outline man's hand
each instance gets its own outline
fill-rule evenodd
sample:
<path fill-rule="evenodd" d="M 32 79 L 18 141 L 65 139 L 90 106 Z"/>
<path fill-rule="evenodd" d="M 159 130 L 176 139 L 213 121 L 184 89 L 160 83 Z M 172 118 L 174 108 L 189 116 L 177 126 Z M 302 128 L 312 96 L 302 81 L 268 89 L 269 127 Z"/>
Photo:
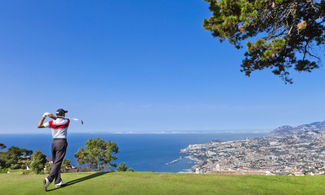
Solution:
<path fill-rule="evenodd" d="M 49 116 L 53 114 L 46 112 L 43 114 L 43 117 Z"/>
<path fill-rule="evenodd" d="M 46 112 L 43 114 L 43 118 L 44 118 L 48 117 L 53 119 L 57 119 L 57 117 L 50 113 Z"/>
<path fill-rule="evenodd" d="M 43 123 L 46 117 L 52 118 L 52 119 L 56 120 L 57 118 L 57 117 L 50 113 L 46 112 L 45 112 L 42 117 L 37 126 L 37 128 L 44 128 L 44 127 Z"/>

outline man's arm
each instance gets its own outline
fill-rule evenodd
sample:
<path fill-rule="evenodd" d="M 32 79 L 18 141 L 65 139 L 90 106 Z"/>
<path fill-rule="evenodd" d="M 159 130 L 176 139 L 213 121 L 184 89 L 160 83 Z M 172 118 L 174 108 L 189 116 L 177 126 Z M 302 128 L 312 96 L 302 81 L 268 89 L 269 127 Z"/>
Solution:
<path fill-rule="evenodd" d="M 45 126 L 43 124 L 46 117 L 47 116 L 43 116 L 39 122 L 37 126 L 37 128 L 45 128 Z"/>
<path fill-rule="evenodd" d="M 48 118 L 49 117 L 55 120 L 58 118 L 52 114 L 48 114 Z"/>
<path fill-rule="evenodd" d="M 44 122 L 45 119 L 48 115 L 48 117 L 53 119 L 55 120 L 59 117 L 57 117 L 50 113 L 46 112 L 45 112 L 42 117 L 37 126 L 37 128 L 44 128 L 49 127 L 49 123 L 45 123 L 44 125 Z"/>

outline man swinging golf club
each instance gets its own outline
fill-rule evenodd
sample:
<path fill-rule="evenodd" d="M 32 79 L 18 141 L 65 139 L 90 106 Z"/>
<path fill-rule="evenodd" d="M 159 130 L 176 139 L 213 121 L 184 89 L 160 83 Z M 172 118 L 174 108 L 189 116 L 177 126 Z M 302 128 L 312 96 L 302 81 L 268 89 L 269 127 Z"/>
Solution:
<path fill-rule="evenodd" d="M 69 111 L 67 111 L 63 109 L 58 109 L 56 112 L 56 116 L 51 115 L 53 114 L 48 113 L 44 113 L 43 116 L 39 122 L 37 127 L 40 128 L 50 128 L 52 132 L 52 134 L 53 140 L 51 149 L 52 155 L 52 159 L 53 163 L 52 168 L 48 177 L 43 180 L 43 187 L 46 192 L 48 190 L 47 189 L 50 184 L 54 179 L 55 181 L 55 185 L 56 187 L 60 187 L 65 185 L 67 184 L 63 182 L 61 178 L 60 169 L 66 153 L 67 145 L 68 147 L 67 138 L 67 131 L 69 126 L 70 120 L 67 118 L 65 118 L 65 114 Z M 48 122 L 44 123 L 44 121 L 47 116 L 53 119 L 55 119 Z"/>

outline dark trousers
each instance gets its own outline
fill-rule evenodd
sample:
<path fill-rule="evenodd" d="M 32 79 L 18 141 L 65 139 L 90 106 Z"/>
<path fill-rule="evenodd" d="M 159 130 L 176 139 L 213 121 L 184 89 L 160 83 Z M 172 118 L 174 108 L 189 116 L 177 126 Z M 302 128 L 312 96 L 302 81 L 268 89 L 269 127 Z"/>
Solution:
<path fill-rule="evenodd" d="M 67 139 L 54 139 L 52 143 L 52 159 L 53 163 L 51 171 L 48 177 L 47 177 L 50 182 L 51 182 L 54 180 L 55 180 L 55 184 L 57 184 L 61 182 L 62 181 L 60 171 L 60 169 L 66 153 L 66 151 L 68 144 L 66 140 Z"/>

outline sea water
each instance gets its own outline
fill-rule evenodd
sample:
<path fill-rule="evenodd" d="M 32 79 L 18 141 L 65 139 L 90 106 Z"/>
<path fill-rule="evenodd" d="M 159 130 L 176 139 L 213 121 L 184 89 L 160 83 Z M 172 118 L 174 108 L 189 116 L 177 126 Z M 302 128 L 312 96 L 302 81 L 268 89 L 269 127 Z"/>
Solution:
<path fill-rule="evenodd" d="M 136 171 L 174 172 L 180 172 L 189 169 L 194 165 L 192 161 L 186 158 L 181 158 L 186 155 L 180 153 L 180 150 L 191 144 L 202 144 L 217 139 L 221 141 L 229 141 L 262 136 L 266 134 L 245 134 L 241 133 L 236 134 L 232 133 L 202 134 L 74 134 L 68 134 L 68 145 L 66 159 L 70 159 L 73 165 L 77 165 L 77 163 L 73 156 L 77 151 L 79 147 L 85 148 L 85 142 L 89 139 L 99 137 L 105 140 L 110 140 L 116 143 L 119 148 L 118 159 L 116 163 L 126 162 L 126 166 L 132 168 Z M 50 134 L 0 134 L 0 143 L 5 144 L 8 149 L 11 145 L 33 150 L 39 150 L 50 157 L 51 145 L 52 139 Z"/>

